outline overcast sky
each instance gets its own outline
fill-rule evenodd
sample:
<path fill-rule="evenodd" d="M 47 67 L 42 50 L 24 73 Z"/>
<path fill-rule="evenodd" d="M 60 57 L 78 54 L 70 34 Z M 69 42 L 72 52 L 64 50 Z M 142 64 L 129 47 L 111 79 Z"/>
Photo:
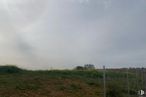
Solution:
<path fill-rule="evenodd" d="M 102 67 L 102 65 L 106 65 L 107 67 L 146 66 L 146 0 L 0 0 L 0 64 L 16 64 L 20 67 L 31 69 L 40 69 L 59 68 L 72 68 L 78 65 L 83 65 L 89 63 L 95 64 L 97 68 Z"/>

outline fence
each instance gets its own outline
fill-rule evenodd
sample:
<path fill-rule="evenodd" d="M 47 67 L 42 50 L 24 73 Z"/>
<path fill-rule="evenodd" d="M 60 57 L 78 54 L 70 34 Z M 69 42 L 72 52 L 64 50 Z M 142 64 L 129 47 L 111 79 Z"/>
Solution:
<path fill-rule="evenodd" d="M 144 68 L 129 68 L 115 69 L 111 69 L 105 68 L 105 65 L 102 70 L 103 74 L 103 92 L 98 94 L 99 96 L 103 95 L 103 97 L 146 97 L 144 96 L 139 96 L 138 93 L 139 90 L 144 90 L 145 92 L 146 88 L 146 69 Z"/>

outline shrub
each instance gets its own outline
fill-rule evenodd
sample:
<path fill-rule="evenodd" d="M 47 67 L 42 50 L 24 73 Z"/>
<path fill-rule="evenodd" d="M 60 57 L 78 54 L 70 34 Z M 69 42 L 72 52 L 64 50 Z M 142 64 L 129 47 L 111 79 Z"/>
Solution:
<path fill-rule="evenodd" d="M 123 94 L 122 89 L 119 84 L 114 83 L 110 83 L 108 86 L 107 93 L 107 97 L 123 97 Z"/>
<path fill-rule="evenodd" d="M 21 69 L 15 66 L 0 66 L 0 73 L 16 73 L 22 71 Z"/>
<path fill-rule="evenodd" d="M 77 70 L 84 70 L 84 67 L 80 66 L 78 66 L 74 69 Z"/>

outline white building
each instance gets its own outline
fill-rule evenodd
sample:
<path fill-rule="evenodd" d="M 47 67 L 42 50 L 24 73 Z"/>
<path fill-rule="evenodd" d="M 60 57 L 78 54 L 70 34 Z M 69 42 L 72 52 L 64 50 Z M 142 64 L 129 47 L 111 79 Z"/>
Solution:
<path fill-rule="evenodd" d="M 96 67 L 92 64 L 85 64 L 84 67 L 85 69 L 90 70 L 94 70 L 95 68 Z"/>

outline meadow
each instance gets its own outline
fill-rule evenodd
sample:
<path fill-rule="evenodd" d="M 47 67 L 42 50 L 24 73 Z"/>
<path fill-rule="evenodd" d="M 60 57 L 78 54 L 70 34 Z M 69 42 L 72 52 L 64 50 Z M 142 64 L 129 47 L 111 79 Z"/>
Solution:
<path fill-rule="evenodd" d="M 19 68 L 15 66 L 0 66 L 0 97 L 103 97 L 103 70 L 52 70 L 45 70 L 47 71 L 40 70 L 36 71 L 24 70 Z M 141 83 L 141 76 L 136 76 L 134 71 L 131 70 L 128 74 L 128 82 L 127 81 L 127 74 L 126 70 L 107 70 L 106 73 L 106 91 L 107 97 L 128 97 L 128 93 L 127 84 L 129 82 L 129 92 L 131 96 L 132 97 L 137 97 L 137 92 L 143 85 L 143 83 Z"/>

